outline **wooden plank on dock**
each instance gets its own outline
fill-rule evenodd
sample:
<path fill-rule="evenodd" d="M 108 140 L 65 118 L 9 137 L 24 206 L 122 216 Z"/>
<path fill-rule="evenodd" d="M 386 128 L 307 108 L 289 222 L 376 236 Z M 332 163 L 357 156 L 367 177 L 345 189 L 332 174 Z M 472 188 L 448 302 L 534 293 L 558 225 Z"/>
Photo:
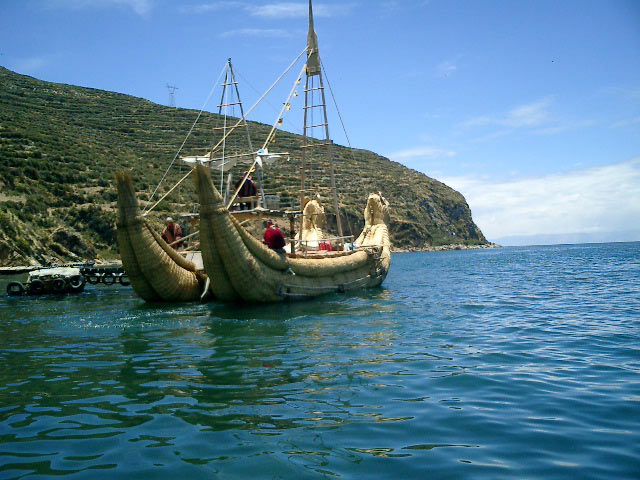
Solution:
<path fill-rule="evenodd" d="M 0 275 L 7 275 L 23 273 L 33 271 L 42 267 L 36 266 L 16 266 L 12 267 L 0 267 Z"/>

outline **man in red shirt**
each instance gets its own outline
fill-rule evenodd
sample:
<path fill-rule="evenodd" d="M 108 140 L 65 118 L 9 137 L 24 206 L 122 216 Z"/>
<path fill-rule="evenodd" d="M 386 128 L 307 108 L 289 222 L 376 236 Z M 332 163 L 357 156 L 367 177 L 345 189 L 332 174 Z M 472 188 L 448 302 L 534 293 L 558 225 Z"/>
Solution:
<path fill-rule="evenodd" d="M 271 220 L 267 220 L 267 228 L 264 234 L 263 243 L 267 245 L 270 248 L 280 253 L 285 253 L 284 248 L 286 242 L 282 233 L 278 227 Z"/>

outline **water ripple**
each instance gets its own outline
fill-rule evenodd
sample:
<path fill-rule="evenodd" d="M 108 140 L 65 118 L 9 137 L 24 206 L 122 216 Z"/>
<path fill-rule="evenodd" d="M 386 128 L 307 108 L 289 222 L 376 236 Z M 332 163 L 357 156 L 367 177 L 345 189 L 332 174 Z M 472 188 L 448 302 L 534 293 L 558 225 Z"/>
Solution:
<path fill-rule="evenodd" d="M 120 478 L 198 478 L 255 476 L 263 478 L 637 478 L 640 462 L 636 445 L 640 444 L 640 348 L 637 344 L 640 321 L 640 243 L 626 244 L 515 248 L 487 251 L 395 255 L 393 269 L 382 290 L 330 296 L 306 303 L 248 307 L 217 305 L 146 305 L 124 287 L 89 287 L 82 295 L 60 298 L 2 299 L 0 309 L 0 478 L 20 478 L 24 476 L 90 478 L 106 474 Z"/>

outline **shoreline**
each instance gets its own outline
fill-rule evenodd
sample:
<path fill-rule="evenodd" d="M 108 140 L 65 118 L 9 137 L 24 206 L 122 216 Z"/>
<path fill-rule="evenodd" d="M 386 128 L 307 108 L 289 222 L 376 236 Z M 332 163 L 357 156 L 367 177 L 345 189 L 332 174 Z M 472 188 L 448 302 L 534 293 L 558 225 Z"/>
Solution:
<path fill-rule="evenodd" d="M 108 260 L 94 259 L 93 261 L 65 262 L 58 264 L 45 265 L 37 264 L 34 258 L 31 263 L 26 265 L 12 265 L 12 264 L 0 266 L 0 274 L 12 274 L 30 272 L 28 271 L 54 266 L 66 266 L 76 264 L 94 264 L 97 266 L 110 265 L 120 263 L 119 260 Z M 392 253 L 410 253 L 431 252 L 461 250 L 470 250 L 485 249 L 502 248 L 502 246 L 492 243 L 486 244 L 471 245 L 457 244 L 451 244 L 436 246 L 400 248 L 392 248 Z"/>
<path fill-rule="evenodd" d="M 445 251 L 462 250 L 473 250 L 486 249 L 503 248 L 502 246 L 494 243 L 488 243 L 486 244 L 469 245 L 461 244 L 451 244 L 435 246 L 402 248 L 392 249 L 392 253 L 410 253 L 433 252 Z"/>

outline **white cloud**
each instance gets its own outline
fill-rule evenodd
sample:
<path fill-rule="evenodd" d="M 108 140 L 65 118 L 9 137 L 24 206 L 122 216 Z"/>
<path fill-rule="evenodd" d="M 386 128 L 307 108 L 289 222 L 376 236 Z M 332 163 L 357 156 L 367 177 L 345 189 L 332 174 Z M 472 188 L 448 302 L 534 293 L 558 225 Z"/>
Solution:
<path fill-rule="evenodd" d="M 44 0 L 50 6 L 57 7 L 76 8 L 113 7 L 111 6 L 130 8 L 136 13 L 142 16 L 149 14 L 153 7 L 154 0 Z"/>
<path fill-rule="evenodd" d="M 490 125 L 513 128 L 530 127 L 536 127 L 541 125 L 548 121 L 550 117 L 548 110 L 552 103 L 552 97 L 546 97 L 528 104 L 517 106 L 505 113 L 492 116 L 488 115 L 476 117 L 464 122 L 463 126 L 468 127 Z"/>
<path fill-rule="evenodd" d="M 388 155 L 389 158 L 395 161 L 420 160 L 448 157 L 452 157 L 456 155 L 454 151 L 428 146 L 423 146 L 409 149 L 407 149 L 395 152 Z"/>
<path fill-rule="evenodd" d="M 242 7 L 244 4 L 238 1 L 228 0 L 230 1 L 221 1 L 206 3 L 195 5 L 185 5 L 179 8 L 182 13 L 194 13 L 199 14 L 233 8 Z"/>
<path fill-rule="evenodd" d="M 626 162 L 534 178 L 500 182 L 494 182 L 480 178 L 464 177 L 439 178 L 443 182 L 462 193 L 471 207 L 474 220 L 489 240 L 513 235 L 543 235 L 577 233 L 621 232 L 640 226 L 640 157 Z"/>
<path fill-rule="evenodd" d="M 287 18 L 306 18 L 308 15 L 308 4 L 305 2 L 301 3 L 287 2 L 280 2 L 254 7 L 245 7 L 251 15 L 268 18 L 284 19 Z M 314 5 L 313 10 L 315 17 L 329 17 L 346 14 L 354 6 L 350 4 L 342 4 L 340 5 Z"/>
<path fill-rule="evenodd" d="M 466 129 L 480 127 L 495 127 L 495 132 L 487 131 L 475 141 L 483 142 L 508 135 L 520 131 L 535 135 L 554 135 L 573 130 L 594 126 L 597 122 L 592 119 L 584 118 L 573 119 L 569 118 L 560 118 L 552 113 L 554 101 L 553 96 L 548 96 L 530 103 L 519 105 L 503 113 L 478 116 L 470 119 L 457 126 Z"/>
<path fill-rule="evenodd" d="M 454 73 L 458 70 L 458 66 L 452 61 L 447 60 L 440 63 L 436 68 L 436 76 L 443 78 L 447 77 Z"/>
<path fill-rule="evenodd" d="M 381 2 L 380 7 L 383 12 L 388 13 L 398 10 L 401 6 L 399 1 L 397 0 L 387 0 Z"/>
<path fill-rule="evenodd" d="M 187 5 L 181 6 L 179 10 L 183 13 L 194 13 L 199 14 L 235 8 L 242 8 L 250 15 L 264 18 L 273 19 L 307 18 L 308 14 L 308 3 L 304 2 L 284 2 L 272 3 L 258 6 L 249 4 L 245 1 L 233 0 L 219 0 L 221 1 L 210 2 L 193 5 Z M 319 17 L 333 17 L 347 14 L 355 5 L 350 3 L 328 5 L 322 4 L 315 4 L 313 8 L 314 16 Z M 81 2 L 90 0 L 56 0 L 59 1 L 70 1 Z M 126 1 L 128 0 L 100 0 L 109 2 Z"/>
<path fill-rule="evenodd" d="M 285 30 L 279 29 L 256 29 L 247 28 L 241 29 L 232 30 L 224 32 L 219 35 L 221 37 L 230 37 L 234 36 L 241 37 L 260 37 L 283 38 L 292 36 L 291 32 Z"/>
<path fill-rule="evenodd" d="M 611 128 L 623 128 L 638 125 L 640 125 L 640 116 L 638 117 L 637 117 L 625 120 L 618 121 L 611 125 Z"/>
<path fill-rule="evenodd" d="M 10 62 L 10 68 L 15 71 L 21 73 L 26 74 L 30 74 L 35 73 L 44 67 L 52 63 L 54 56 L 40 56 L 34 57 L 20 59 Z"/>
<path fill-rule="evenodd" d="M 547 126 L 542 126 L 539 128 L 532 130 L 532 134 L 543 135 L 553 135 L 569 131 L 593 126 L 597 124 L 598 122 L 592 119 L 578 119 L 576 120 L 569 120 L 552 122 Z"/>
<path fill-rule="evenodd" d="M 551 103 L 551 98 L 547 97 L 536 102 L 519 106 L 511 110 L 502 121 L 504 125 L 516 128 L 523 127 L 539 126 L 547 121 L 549 117 L 548 109 Z"/>
<path fill-rule="evenodd" d="M 622 98 L 628 101 L 636 101 L 640 100 L 640 87 L 630 87 L 613 86 L 602 89 L 603 93 L 609 96 L 612 96 L 619 100 L 621 98 Z"/>

